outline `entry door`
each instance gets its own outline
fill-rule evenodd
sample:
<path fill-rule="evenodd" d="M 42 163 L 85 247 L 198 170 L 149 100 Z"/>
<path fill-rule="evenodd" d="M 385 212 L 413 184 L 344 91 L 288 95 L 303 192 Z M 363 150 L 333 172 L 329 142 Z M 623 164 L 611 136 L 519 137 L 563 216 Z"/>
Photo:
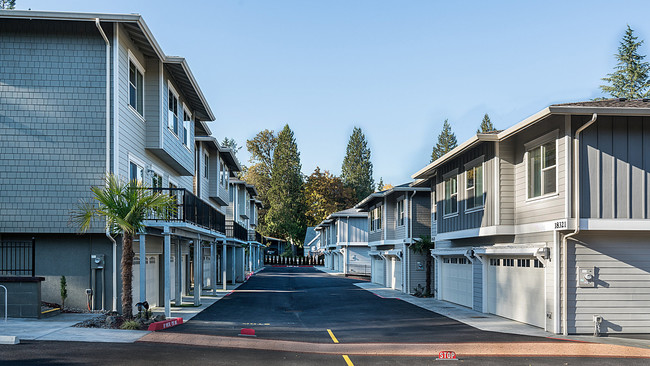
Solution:
<path fill-rule="evenodd" d="M 544 289 L 545 271 L 542 264 L 532 258 L 490 258 L 488 269 L 488 311 L 497 315 L 540 327 L 545 327 L 545 302 Z"/>
<path fill-rule="evenodd" d="M 444 300 L 465 306 L 472 307 L 473 298 L 472 293 L 472 264 L 466 257 L 444 257 L 442 262 L 441 271 L 441 287 L 442 291 L 441 298 Z"/>

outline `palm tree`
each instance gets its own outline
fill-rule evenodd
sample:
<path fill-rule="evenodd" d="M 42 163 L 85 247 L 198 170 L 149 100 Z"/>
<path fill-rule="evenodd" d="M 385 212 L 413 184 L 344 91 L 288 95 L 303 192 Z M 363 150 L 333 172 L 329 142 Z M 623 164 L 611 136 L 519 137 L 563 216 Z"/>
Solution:
<path fill-rule="evenodd" d="M 430 250 L 434 248 L 434 244 L 431 240 L 431 237 L 427 235 L 423 235 L 412 244 L 412 248 L 414 252 L 424 255 L 426 259 L 425 262 L 425 268 L 426 280 L 425 287 L 424 296 L 431 296 L 432 294 L 431 288 L 432 266 L 432 258 Z"/>
<path fill-rule="evenodd" d="M 151 190 L 138 181 L 125 182 L 113 174 L 108 174 L 105 178 L 105 187 L 91 187 L 92 199 L 97 202 L 82 202 L 76 211 L 72 212 L 72 222 L 78 226 L 81 232 L 85 232 L 90 228 L 93 221 L 101 218 L 105 219 L 107 229 L 113 234 L 121 234 L 122 242 L 121 276 L 122 280 L 122 313 L 125 318 L 130 320 L 133 316 L 132 309 L 132 269 L 134 254 L 132 249 L 133 237 L 144 228 L 143 221 L 153 212 L 159 217 L 163 215 L 173 215 L 175 211 L 175 199 L 167 194 Z"/>

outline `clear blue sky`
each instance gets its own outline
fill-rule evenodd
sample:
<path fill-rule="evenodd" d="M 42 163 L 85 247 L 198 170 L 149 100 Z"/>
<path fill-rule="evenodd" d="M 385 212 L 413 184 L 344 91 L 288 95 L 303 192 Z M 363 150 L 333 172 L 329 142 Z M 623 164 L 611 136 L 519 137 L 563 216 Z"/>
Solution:
<path fill-rule="evenodd" d="M 460 143 L 472 136 L 486 111 L 497 128 L 505 128 L 553 103 L 585 100 L 599 96 L 600 79 L 612 71 L 619 42 L 628 23 L 640 38 L 650 41 L 650 1 L 442 1 L 314 0 L 166 1 L 17 0 L 18 9 L 126 13 L 140 13 L 167 54 L 186 57 L 218 120 L 210 125 L 216 138 L 234 137 L 240 145 L 264 128 L 279 130 L 287 122 L 295 132 L 302 159 L 303 173 L 310 174 L 317 165 L 338 175 L 352 126 L 361 126 L 371 146 L 375 180 L 395 184 L 409 181 L 410 175 L 427 164 L 443 120 L 448 118 Z M 248 155 L 243 149 L 239 159 L 247 165 Z M 641 53 L 648 54 L 648 44 L 642 45 Z"/>

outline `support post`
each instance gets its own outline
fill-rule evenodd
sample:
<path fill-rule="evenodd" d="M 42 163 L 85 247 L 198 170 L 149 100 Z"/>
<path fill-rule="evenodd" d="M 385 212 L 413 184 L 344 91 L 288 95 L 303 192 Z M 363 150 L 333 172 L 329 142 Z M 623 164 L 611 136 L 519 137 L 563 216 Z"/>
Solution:
<path fill-rule="evenodd" d="M 175 283 L 176 281 L 175 288 L 175 306 L 181 306 L 182 302 L 182 286 L 183 282 L 182 261 L 182 245 L 180 240 L 177 240 L 176 249 L 176 270 Z"/>
<path fill-rule="evenodd" d="M 164 305 L 165 317 L 171 317 L 171 280 L 170 276 L 171 262 L 171 233 L 168 226 L 165 226 L 163 231 L 164 241 L 163 255 L 164 257 Z M 141 260 L 141 266 L 142 264 L 142 258 Z"/>
<path fill-rule="evenodd" d="M 202 242 L 200 234 L 194 244 L 194 261 L 195 259 L 194 268 L 194 306 L 200 306 L 200 297 L 202 290 L 203 268 Z"/>
<path fill-rule="evenodd" d="M 227 247 L 225 242 L 223 243 L 222 244 L 222 282 L 223 290 L 227 290 Z"/>
<path fill-rule="evenodd" d="M 210 249 L 211 269 L 210 274 L 211 280 L 211 284 L 212 294 L 216 296 L 217 280 L 217 250 L 216 245 L 217 245 L 215 241 L 213 241 L 210 245 Z"/>
<path fill-rule="evenodd" d="M 231 283 L 234 285 L 236 282 L 236 272 L 237 264 L 236 255 L 236 251 L 237 247 L 233 245 L 232 250 L 232 274 Z"/>
<path fill-rule="evenodd" d="M 140 260 L 139 277 L 140 275 L 139 282 L 139 292 L 140 302 L 146 301 L 146 251 L 145 244 L 146 246 L 145 240 L 146 234 L 142 233 L 139 236 L 139 252 Z M 169 275 L 165 271 L 165 276 Z"/>

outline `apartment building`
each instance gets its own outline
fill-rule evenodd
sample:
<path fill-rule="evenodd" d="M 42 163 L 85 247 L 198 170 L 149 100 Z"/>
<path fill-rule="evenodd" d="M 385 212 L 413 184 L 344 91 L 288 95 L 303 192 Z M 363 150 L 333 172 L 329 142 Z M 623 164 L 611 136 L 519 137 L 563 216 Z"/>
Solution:
<path fill-rule="evenodd" d="M 59 277 L 65 274 L 68 285 L 67 305 L 80 308 L 111 309 L 120 310 L 121 282 L 118 278 L 121 248 L 119 239 L 110 236 L 100 221 L 82 236 L 69 222 L 71 213 L 80 202 L 91 199 L 90 187 L 103 185 L 105 173 L 114 173 L 125 179 L 139 180 L 154 189 L 165 191 L 176 197 L 178 210 L 176 218 L 151 216 L 146 222 L 147 228 L 134 242 L 134 302 L 147 300 L 152 306 L 162 306 L 168 314 L 171 302 L 180 303 L 183 295 L 193 294 L 197 305 L 203 282 L 202 255 L 205 249 L 216 258 L 217 243 L 226 241 L 225 205 L 227 188 L 219 179 L 229 179 L 238 165 L 227 152 L 208 140 L 211 132 L 205 122 L 214 120 L 214 116 L 185 59 L 164 54 L 141 16 L 132 14 L 100 14 L 11 10 L 0 12 L 0 136 L 2 188 L 0 194 L 0 240 L 25 240 L 34 237 L 36 245 L 35 272 L 46 279 L 42 286 L 43 301 L 59 302 Z M 206 284 L 214 288 L 218 280 L 213 270 Z"/>
<path fill-rule="evenodd" d="M 360 211 L 369 213 L 367 222 L 369 254 L 371 258 L 371 282 L 407 293 L 413 293 L 419 284 L 423 289 L 426 281 L 425 265 L 427 253 L 417 253 L 411 248 L 412 244 L 422 236 L 429 235 L 431 222 L 430 209 L 430 187 L 415 187 L 407 183 L 383 191 L 372 193 L 354 207 Z"/>
<path fill-rule="evenodd" d="M 650 331 L 650 322 L 646 316 L 650 311 L 650 290 L 646 284 L 650 279 L 650 265 L 647 258 L 650 253 L 650 197 L 647 183 L 650 176 L 650 104 L 647 100 L 610 99 L 606 100 L 552 105 L 505 130 L 486 134 L 478 134 L 413 175 L 418 184 L 429 185 L 432 191 L 432 234 L 435 238 L 436 298 L 540 327 L 552 332 L 565 334 L 582 333 L 643 333 Z"/>
<path fill-rule="evenodd" d="M 314 229 L 320 233 L 320 239 L 324 254 L 324 265 L 328 268 L 345 274 L 370 275 L 370 263 L 369 248 L 367 244 L 368 237 L 367 226 L 367 213 L 361 212 L 354 208 L 350 208 L 345 210 L 333 213 L 324 220 Z"/>

